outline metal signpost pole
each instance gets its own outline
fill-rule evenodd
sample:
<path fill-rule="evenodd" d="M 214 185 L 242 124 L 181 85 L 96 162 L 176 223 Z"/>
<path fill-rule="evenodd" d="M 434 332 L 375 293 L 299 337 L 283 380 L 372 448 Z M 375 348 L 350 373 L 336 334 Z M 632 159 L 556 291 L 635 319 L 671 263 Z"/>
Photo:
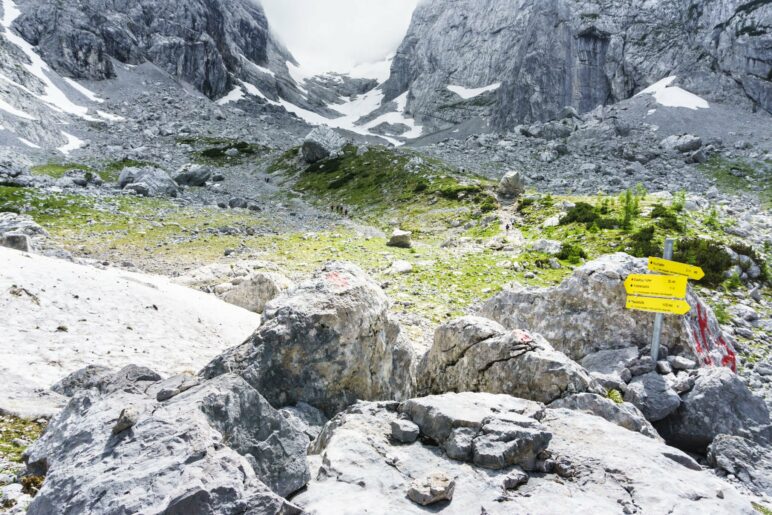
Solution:
<path fill-rule="evenodd" d="M 653 335 L 651 347 L 651 357 L 655 364 L 658 360 L 661 333 L 664 315 L 658 312 L 655 317 Z M 671 238 L 666 238 L 663 257 L 667 260 L 671 260 L 673 255 L 674 240 Z"/>

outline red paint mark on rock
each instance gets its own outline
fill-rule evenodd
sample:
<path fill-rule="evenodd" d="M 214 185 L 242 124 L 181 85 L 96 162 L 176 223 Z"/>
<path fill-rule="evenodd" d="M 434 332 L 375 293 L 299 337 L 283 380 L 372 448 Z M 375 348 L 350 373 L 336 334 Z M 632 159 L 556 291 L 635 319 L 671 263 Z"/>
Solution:
<path fill-rule="evenodd" d="M 692 339 L 693 351 L 703 366 L 721 366 L 729 368 L 736 373 L 736 355 L 732 341 L 724 333 L 715 317 L 711 318 L 707 306 L 694 295 L 690 295 L 689 302 L 693 307 L 692 312 L 684 320 L 685 329 Z"/>
<path fill-rule="evenodd" d="M 326 281 L 339 288 L 348 288 L 350 284 L 349 277 L 345 276 L 338 272 L 328 272 L 324 277 Z"/>

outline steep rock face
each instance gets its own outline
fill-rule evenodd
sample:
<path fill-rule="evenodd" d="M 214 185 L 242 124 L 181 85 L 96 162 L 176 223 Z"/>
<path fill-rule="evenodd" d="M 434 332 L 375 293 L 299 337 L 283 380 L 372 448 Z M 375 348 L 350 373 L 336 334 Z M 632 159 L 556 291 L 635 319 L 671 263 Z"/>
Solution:
<path fill-rule="evenodd" d="M 771 49 L 772 4 L 766 1 L 718 0 L 703 1 L 649 2 L 594 0 L 575 1 L 563 0 L 434 0 L 418 5 L 409 30 L 392 64 L 391 77 L 384 86 L 387 101 L 409 91 L 408 109 L 422 123 L 441 128 L 476 115 L 491 116 L 497 128 L 509 128 L 518 123 L 556 118 L 564 106 L 572 106 L 582 112 L 627 98 L 667 75 L 678 75 L 687 89 L 715 100 L 746 97 L 765 110 L 772 111 Z M 461 86 L 471 91 L 457 93 L 447 86 Z"/>
<path fill-rule="evenodd" d="M 249 0 L 230 0 L 214 1 L 142 0 L 136 3 L 117 0 L 87 0 L 74 4 L 67 2 L 56 3 L 34 0 L 21 7 L 25 13 L 13 25 L 27 41 L 38 46 L 45 60 L 60 74 L 79 79 L 103 80 L 115 76 L 112 58 L 129 65 L 150 61 L 174 76 L 190 83 L 212 99 L 229 93 L 238 78 L 271 82 L 274 91 L 278 86 L 272 70 L 281 71 L 287 76 L 285 61 L 293 61 L 289 53 L 273 40 L 264 11 L 257 2 Z M 289 78 L 284 86 L 292 84 Z"/>

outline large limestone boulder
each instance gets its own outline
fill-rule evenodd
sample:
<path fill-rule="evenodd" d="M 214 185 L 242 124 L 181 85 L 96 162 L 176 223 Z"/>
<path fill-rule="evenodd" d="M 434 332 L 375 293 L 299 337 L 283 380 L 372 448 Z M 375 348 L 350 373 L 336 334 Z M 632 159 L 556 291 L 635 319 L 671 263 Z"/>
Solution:
<path fill-rule="evenodd" d="M 453 498 L 431 507 L 447 515 L 546 513 L 556 514 L 595 513 L 754 513 L 750 503 L 732 486 L 699 467 L 688 455 L 657 440 L 620 427 L 599 417 L 563 409 L 546 410 L 538 404 L 503 395 L 464 393 L 421 398 L 402 403 L 359 403 L 334 418 L 311 448 L 309 457 L 313 471 L 307 489 L 293 497 L 293 501 L 310 513 L 343 515 L 369 513 L 425 514 L 428 510 L 407 496 L 416 481 L 438 473 L 454 480 Z M 537 473 L 525 473 L 518 467 L 495 469 L 478 467 L 473 461 L 452 458 L 448 455 L 472 440 L 471 448 L 476 448 L 476 439 L 486 435 L 484 428 L 498 420 L 528 421 L 551 435 L 547 449 L 539 453 L 535 465 Z M 407 444 L 391 438 L 392 421 L 407 420 L 421 427 L 421 438 Z M 500 451 L 513 444 L 501 441 Z"/>
<path fill-rule="evenodd" d="M 226 375 L 190 388 L 162 402 L 157 400 L 158 393 L 178 380 L 156 381 L 146 372 L 133 367 L 101 381 L 97 387 L 76 394 L 61 413 L 53 419 L 44 435 L 27 452 L 28 472 L 47 476 L 29 509 L 31 515 L 75 513 L 259 513 L 274 514 L 299 513 L 298 509 L 281 497 L 302 488 L 309 478 L 305 454 L 308 438 L 296 430 L 247 383 L 236 375 Z"/>
<path fill-rule="evenodd" d="M 541 334 L 559 351 L 580 362 L 587 356 L 598 351 L 634 347 L 642 349 L 650 344 L 653 328 L 654 316 L 649 313 L 626 310 L 624 281 L 629 274 L 648 273 L 646 259 L 638 259 L 623 253 L 603 256 L 576 269 L 571 277 L 558 286 L 551 288 L 528 288 L 518 286 L 500 293 L 485 303 L 480 311 L 480 315 L 493 319 L 509 329 L 521 329 Z M 687 299 L 693 309 L 686 317 L 666 317 L 663 325 L 662 344 L 669 349 L 671 355 L 682 355 L 706 365 L 734 365 L 733 339 L 727 334 L 722 333 L 712 310 L 691 291 Z M 715 337 L 706 339 L 702 331 L 695 331 L 693 327 L 709 327 Z"/>
<path fill-rule="evenodd" d="M 272 272 L 258 272 L 245 279 L 232 289 L 226 292 L 222 295 L 222 299 L 227 302 L 244 308 L 255 313 L 262 313 L 267 303 L 272 300 L 284 291 L 292 287 L 293 283 L 287 278 L 280 273 Z"/>
<path fill-rule="evenodd" d="M 682 397 L 682 403 L 677 411 L 657 425 L 658 430 L 670 444 L 683 448 L 702 453 L 719 434 L 740 436 L 752 439 L 770 433 L 770 415 L 763 398 L 755 397 L 739 377 L 726 368 L 707 368 L 698 370 L 696 380 L 692 389 Z"/>
<path fill-rule="evenodd" d="M 184 186 L 199 187 L 203 187 L 212 176 L 212 171 L 210 168 L 197 164 L 190 163 L 181 167 L 176 173 L 173 180 L 179 185 Z"/>
<path fill-rule="evenodd" d="M 177 197 L 179 193 L 179 188 L 177 184 L 165 171 L 158 168 L 152 167 L 135 168 L 131 167 L 123 170 L 119 177 L 119 187 L 124 190 L 132 191 L 138 195 L 149 197 L 159 197 L 164 196 L 173 197 Z"/>
<path fill-rule="evenodd" d="M 8 212 L 0 212 L 0 246 L 1 246 L 25 252 L 33 251 L 35 246 L 47 239 L 49 235 L 46 230 L 34 221 L 30 216 Z"/>
<path fill-rule="evenodd" d="M 319 126 L 311 131 L 304 139 L 301 150 L 304 159 L 307 163 L 312 164 L 338 153 L 346 144 L 346 140 L 332 129 L 326 126 Z"/>
<path fill-rule="evenodd" d="M 592 380 L 587 372 L 563 354 L 555 350 L 542 336 L 518 330 L 508 331 L 498 323 L 479 317 L 464 317 L 440 326 L 435 333 L 434 344 L 425 358 L 418 375 L 420 390 L 429 393 L 441 393 L 449 391 L 475 391 L 493 393 L 505 393 L 541 402 L 551 402 L 563 396 L 586 391 L 592 387 Z"/>
<path fill-rule="evenodd" d="M 412 348 L 388 314 L 389 302 L 381 288 L 356 266 L 348 263 L 330 263 L 308 280 L 269 303 L 264 310 L 264 323 L 244 344 L 228 351 L 209 364 L 202 372 L 203 377 L 212 377 L 229 372 L 240 374 L 275 406 L 280 407 L 305 402 L 331 416 L 358 400 L 407 399 L 414 390 L 414 369 Z"/>
<path fill-rule="evenodd" d="M 506 198 L 517 198 L 525 192 L 525 184 L 520 172 L 514 171 L 510 171 L 505 174 L 500 181 L 498 187 L 498 192 L 501 197 Z"/>
<path fill-rule="evenodd" d="M 677 151 L 683 153 L 699 150 L 702 146 L 702 141 L 700 137 L 689 134 L 683 134 L 681 135 L 672 135 L 664 139 L 660 142 L 660 146 L 666 150 Z"/>
<path fill-rule="evenodd" d="M 412 232 L 398 229 L 395 229 L 392 234 L 388 242 L 387 241 L 387 246 L 399 248 L 412 248 Z"/>

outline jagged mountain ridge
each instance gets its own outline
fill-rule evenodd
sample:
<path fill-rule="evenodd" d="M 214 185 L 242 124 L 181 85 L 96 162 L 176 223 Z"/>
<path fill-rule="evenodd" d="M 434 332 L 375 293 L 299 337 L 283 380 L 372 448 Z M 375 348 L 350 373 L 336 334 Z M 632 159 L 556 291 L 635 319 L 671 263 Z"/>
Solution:
<path fill-rule="evenodd" d="M 287 70 L 287 62 L 295 63 L 294 58 L 271 34 L 266 16 L 259 4 L 250 0 L 200 0 L 188 1 L 142 0 L 138 2 L 115 0 L 87 0 L 74 4 L 35 0 L 21 5 L 23 13 L 13 26 L 29 43 L 38 46 L 47 63 L 61 75 L 78 79 L 101 80 L 116 77 L 112 58 L 131 66 L 149 61 L 176 77 L 190 83 L 213 100 L 225 96 L 241 79 L 256 84 L 265 95 L 297 96 L 298 92 Z"/>
<path fill-rule="evenodd" d="M 579 2 L 563 0 L 431 0 L 418 5 L 407 34 L 394 59 L 389 80 L 384 85 L 385 99 L 395 98 L 409 90 L 407 109 L 422 123 L 439 130 L 475 116 L 490 117 L 495 128 L 504 129 L 525 122 L 554 119 L 566 105 L 585 112 L 603 104 L 611 104 L 630 97 L 665 76 L 678 75 L 681 86 L 717 102 L 738 103 L 772 112 L 772 1 L 710 0 L 699 2 L 693 0 L 634 2 L 630 0 L 587 0 Z M 447 88 L 459 85 L 461 94 Z"/>

